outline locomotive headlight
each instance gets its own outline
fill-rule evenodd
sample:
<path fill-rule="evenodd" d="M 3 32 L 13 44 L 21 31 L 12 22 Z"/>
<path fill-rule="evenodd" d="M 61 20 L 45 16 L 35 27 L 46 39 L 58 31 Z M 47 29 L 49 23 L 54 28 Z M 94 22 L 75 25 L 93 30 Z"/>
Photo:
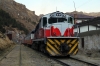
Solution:
<path fill-rule="evenodd" d="M 61 14 L 59 13 L 57 13 L 56 16 L 61 16 Z"/>
<path fill-rule="evenodd" d="M 55 15 L 58 16 L 58 14 Z"/>

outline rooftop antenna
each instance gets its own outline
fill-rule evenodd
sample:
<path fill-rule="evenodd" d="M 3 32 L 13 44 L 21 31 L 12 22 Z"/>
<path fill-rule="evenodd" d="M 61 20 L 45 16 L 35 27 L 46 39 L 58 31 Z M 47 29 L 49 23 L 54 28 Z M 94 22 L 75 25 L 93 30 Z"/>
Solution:
<path fill-rule="evenodd" d="M 77 16 L 76 7 L 75 6 L 75 2 L 73 0 L 75 10 L 74 15 L 74 24 L 76 24 L 76 23 L 77 19 L 76 21 Z"/>
<path fill-rule="evenodd" d="M 56 10 L 57 12 L 57 8 L 56 6 Z"/>
<path fill-rule="evenodd" d="M 75 10 L 76 12 L 75 2 L 73 0 Z"/>

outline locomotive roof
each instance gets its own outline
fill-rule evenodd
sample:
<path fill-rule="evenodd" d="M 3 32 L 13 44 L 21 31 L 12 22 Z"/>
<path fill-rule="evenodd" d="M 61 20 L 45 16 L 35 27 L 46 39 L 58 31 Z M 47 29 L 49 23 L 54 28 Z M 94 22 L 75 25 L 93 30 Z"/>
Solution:
<path fill-rule="evenodd" d="M 44 17 L 50 18 L 51 13 L 52 14 L 56 14 L 58 13 L 68 16 L 70 16 L 70 15 L 64 13 L 59 11 L 55 11 L 57 12 L 50 13 L 43 16 Z M 73 16 L 71 16 L 71 17 L 72 17 Z"/>

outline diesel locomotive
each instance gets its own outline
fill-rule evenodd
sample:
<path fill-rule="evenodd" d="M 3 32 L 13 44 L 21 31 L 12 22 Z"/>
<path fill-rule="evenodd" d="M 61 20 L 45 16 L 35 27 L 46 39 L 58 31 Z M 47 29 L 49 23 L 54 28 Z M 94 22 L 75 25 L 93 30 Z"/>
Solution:
<path fill-rule="evenodd" d="M 36 49 L 44 53 L 46 53 L 50 55 L 51 56 L 64 56 L 73 55 L 77 54 L 78 50 L 79 38 L 73 35 L 75 34 L 74 31 L 74 17 L 71 16 L 59 11 L 55 11 L 57 12 L 50 13 L 43 16 L 41 18 L 39 21 L 39 22 L 34 30 L 25 38 L 24 43 L 24 44 L 28 44 L 29 45 L 34 49 Z"/>

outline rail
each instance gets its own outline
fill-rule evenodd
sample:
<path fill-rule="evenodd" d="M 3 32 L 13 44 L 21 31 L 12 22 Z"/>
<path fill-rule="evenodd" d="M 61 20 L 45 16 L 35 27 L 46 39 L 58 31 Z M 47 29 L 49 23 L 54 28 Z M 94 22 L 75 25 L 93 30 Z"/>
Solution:
<path fill-rule="evenodd" d="M 70 66 L 70 65 L 61 61 L 57 59 L 49 57 L 51 58 L 49 59 L 51 59 L 59 63 L 64 66 Z"/>
<path fill-rule="evenodd" d="M 92 66 L 98 66 L 98 64 L 94 64 L 86 61 L 81 60 L 76 58 L 70 57 L 70 59 L 76 60 L 80 62 L 82 62 L 88 64 Z"/>

